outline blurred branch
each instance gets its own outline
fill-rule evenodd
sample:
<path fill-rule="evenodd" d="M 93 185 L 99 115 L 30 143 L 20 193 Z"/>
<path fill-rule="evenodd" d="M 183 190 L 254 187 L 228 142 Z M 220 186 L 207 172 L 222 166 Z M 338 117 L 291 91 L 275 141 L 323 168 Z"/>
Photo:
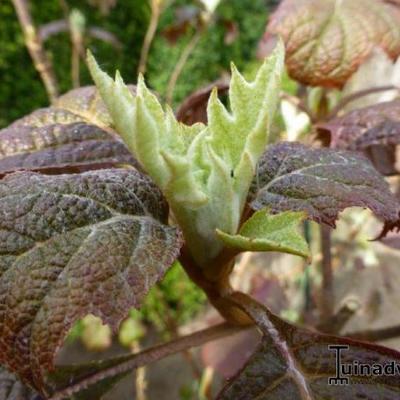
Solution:
<path fill-rule="evenodd" d="M 107 378 L 115 377 L 124 373 L 157 361 L 166 357 L 180 352 L 190 348 L 200 346 L 208 342 L 222 338 L 237 333 L 246 329 L 251 329 L 251 326 L 234 326 L 225 322 L 192 334 L 184 336 L 172 341 L 152 347 L 139 353 L 132 355 L 129 359 L 125 359 L 120 364 L 109 367 L 84 378 L 68 387 L 56 393 L 47 400 L 61 400 L 69 398 L 78 392 Z"/>
<path fill-rule="evenodd" d="M 56 20 L 49 23 L 43 25 L 38 28 L 38 34 L 40 38 L 43 42 L 50 38 L 50 37 L 55 35 L 61 33 L 69 31 L 69 27 L 68 22 L 64 19 L 60 20 Z"/>
<path fill-rule="evenodd" d="M 172 104 L 173 96 L 176 84 L 183 69 L 188 59 L 195 47 L 199 41 L 203 32 L 203 28 L 196 28 L 196 31 L 184 49 L 171 75 L 170 79 L 168 83 L 166 94 L 166 100 L 167 104 Z"/>
<path fill-rule="evenodd" d="M 338 334 L 342 329 L 350 320 L 356 313 L 360 309 L 360 304 L 354 299 L 349 299 L 346 303 L 342 305 L 338 312 L 331 317 L 331 319 L 325 321 L 316 327 L 319 331 L 328 333 L 333 334 Z"/>
<path fill-rule="evenodd" d="M 69 23 L 63 19 L 50 22 L 41 26 L 38 33 L 42 41 L 46 41 L 51 37 L 60 33 L 64 33 L 69 31 Z M 88 27 L 86 32 L 89 37 L 100 40 L 109 44 L 113 46 L 117 50 L 122 50 L 122 44 L 114 34 L 101 28 L 96 26 L 91 26 L 93 27 Z"/>
<path fill-rule="evenodd" d="M 61 8 L 65 19 L 68 21 L 70 11 L 69 8 L 68 4 L 66 0 L 59 0 L 59 4 Z"/>
<path fill-rule="evenodd" d="M 136 400 L 146 400 L 147 396 L 146 395 L 147 384 L 146 377 L 146 367 L 144 366 L 142 367 L 141 367 L 136 370 L 135 379 L 135 390 Z M 133 351 L 137 354 L 140 350 L 140 346 L 138 342 L 137 341 L 133 347 Z"/>
<path fill-rule="evenodd" d="M 146 33 L 141 51 L 140 59 L 138 69 L 138 74 L 145 74 L 146 70 L 148 57 L 152 41 L 153 41 L 157 28 L 161 12 L 161 8 L 162 0 L 150 0 L 151 12 L 151 17 L 149 25 Z"/>
<path fill-rule="evenodd" d="M 380 329 L 374 330 L 368 330 L 356 332 L 351 333 L 342 335 L 354 339 L 368 341 L 373 342 L 385 340 L 400 337 L 400 324 L 399 326 L 395 326 L 387 328 Z"/>
<path fill-rule="evenodd" d="M 101 28 L 94 26 L 88 28 L 87 32 L 90 37 L 106 42 L 113 46 L 115 49 L 120 50 L 122 49 L 122 44 L 115 35 Z"/>
<path fill-rule="evenodd" d="M 38 34 L 31 17 L 27 2 L 24 0 L 11 0 L 16 11 L 18 19 L 24 35 L 25 44 L 33 61 L 34 65 L 40 76 L 45 88 L 50 101 L 52 102 L 58 97 L 58 84 L 54 72 L 53 67 L 45 52 L 41 38 Z"/>
<path fill-rule="evenodd" d="M 160 288 L 156 286 L 155 289 L 155 293 L 158 299 L 159 303 L 163 305 L 162 313 L 158 313 L 160 320 L 162 320 L 164 325 L 164 329 L 169 333 L 172 339 L 176 339 L 179 337 L 178 332 L 178 324 L 175 317 L 172 315 L 170 307 L 165 297 L 165 295 Z M 194 379 L 200 379 L 201 375 L 200 371 L 198 369 L 190 351 L 187 349 L 182 351 L 182 355 L 185 361 L 187 362 L 191 369 Z M 178 309 L 180 308 L 178 304 Z"/>
<path fill-rule="evenodd" d="M 205 399 L 212 400 L 212 386 L 214 375 L 214 369 L 210 367 L 206 367 L 200 380 L 199 394 L 199 398 L 201 399 Z"/>
<path fill-rule="evenodd" d="M 73 87 L 76 88 L 80 86 L 80 58 L 84 59 L 83 35 L 85 30 L 85 18 L 79 10 L 75 9 L 71 11 L 69 6 L 66 0 L 59 0 L 59 3 L 64 15 L 64 18 L 67 22 L 67 28 L 70 34 L 71 48 L 71 79 Z"/>
<path fill-rule="evenodd" d="M 343 98 L 331 111 L 326 119 L 328 120 L 333 118 L 337 116 L 338 114 L 345 106 L 354 101 L 372 94 L 392 90 L 396 90 L 400 92 L 400 88 L 396 86 L 392 85 L 386 85 L 388 86 L 383 86 L 366 89 L 364 90 L 358 91 Z"/>
<path fill-rule="evenodd" d="M 320 303 L 321 317 L 321 325 L 328 329 L 327 322 L 332 320 L 333 314 L 334 302 L 333 279 L 332 261 L 331 248 L 331 228 L 325 225 L 321 225 L 320 228 L 321 240 L 322 262 L 321 266 L 322 268 L 322 278 L 321 299 Z"/>
<path fill-rule="evenodd" d="M 70 12 L 69 16 L 70 34 L 72 47 L 71 58 L 71 77 L 74 89 L 80 86 L 80 58 L 84 58 L 84 52 L 83 37 L 85 29 L 85 17 L 77 10 L 75 9 Z"/>

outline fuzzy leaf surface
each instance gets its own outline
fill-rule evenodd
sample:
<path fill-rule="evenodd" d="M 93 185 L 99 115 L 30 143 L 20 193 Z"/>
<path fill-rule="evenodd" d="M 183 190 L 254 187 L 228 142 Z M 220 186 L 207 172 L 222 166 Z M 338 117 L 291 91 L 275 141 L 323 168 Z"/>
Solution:
<path fill-rule="evenodd" d="M 237 235 L 229 235 L 221 231 L 217 231 L 218 237 L 223 241 L 226 246 L 236 248 L 245 251 L 272 251 L 288 253 L 305 257 L 309 257 L 309 249 L 306 241 L 299 231 L 299 227 L 306 217 L 305 213 L 288 211 L 275 215 L 269 214 L 268 210 L 260 210 L 245 222 Z"/>
<path fill-rule="evenodd" d="M 289 210 L 305 212 L 310 219 L 334 227 L 340 211 L 348 207 L 358 207 L 369 208 L 384 224 L 383 234 L 390 230 L 400 226 L 400 205 L 384 179 L 375 169 L 368 159 L 357 153 L 321 148 L 310 148 L 299 143 L 289 142 L 283 142 L 269 147 L 260 160 L 258 172 L 250 194 L 250 205 L 255 211 L 269 206 L 271 212 L 277 213 Z"/>
<path fill-rule="evenodd" d="M 371 160 L 379 171 L 385 175 L 389 175 L 399 173 L 400 167 L 398 158 L 400 147 L 400 100 L 394 100 L 355 110 L 344 115 L 319 125 L 317 128 L 322 139 L 329 139 L 331 148 L 346 149 L 364 152 Z"/>
<path fill-rule="evenodd" d="M 380 47 L 386 51 L 390 57 L 395 58 L 400 54 L 400 9 L 389 3 L 382 0 L 353 0 L 349 1 L 325 0 L 284 0 L 271 18 L 266 35 L 280 35 L 284 40 L 286 47 L 286 62 L 289 73 L 293 78 L 307 85 L 334 87 L 341 87 L 372 51 L 376 47 Z"/>
<path fill-rule="evenodd" d="M 166 225 L 168 211 L 166 202 L 157 187 L 146 177 L 134 170 L 114 170 L 110 169 L 69 175 L 46 176 L 33 173 L 17 173 L 6 176 L 0 183 L 0 362 L 16 373 L 25 382 L 36 388 L 39 392 L 43 389 L 46 373 L 53 368 L 54 357 L 68 331 L 75 321 L 88 314 L 96 315 L 115 330 L 130 308 L 139 306 L 150 287 L 158 281 L 177 257 L 181 243 L 180 231 Z"/>
<path fill-rule="evenodd" d="M 383 347 L 339 337 L 326 335 L 296 327 L 282 320 L 260 304 L 237 292 L 234 296 L 235 303 L 255 321 L 263 336 L 258 348 L 237 375 L 231 379 L 219 395 L 217 400 L 253 400 L 257 399 L 280 400 L 325 400 L 332 399 L 352 400 L 357 399 L 380 400 L 394 400 L 400 397 L 400 377 L 396 372 L 391 376 L 380 375 L 362 376 L 352 375 L 346 376 L 349 380 L 347 385 L 329 384 L 329 379 L 336 376 L 336 351 L 328 347 L 332 345 L 347 346 L 341 352 L 341 364 L 352 364 L 356 361 L 361 364 L 376 365 L 386 365 L 393 362 L 398 365 L 400 361 L 400 353 L 394 350 Z"/>
<path fill-rule="evenodd" d="M 133 157 L 113 130 L 109 115 L 95 88 L 91 86 L 73 90 L 60 97 L 54 106 L 36 111 L 16 121 L 6 128 L 0 130 L 0 176 L 9 173 L 21 170 L 34 170 L 48 173 L 77 172 L 85 170 L 116 166 L 120 164 L 137 164 Z"/>
<path fill-rule="evenodd" d="M 254 80 L 247 82 L 233 65 L 228 97 L 230 105 L 229 111 L 218 97 L 217 89 L 212 91 L 207 107 L 207 126 L 200 122 L 189 127 L 177 121 L 171 109 L 164 110 L 156 97 L 145 85 L 143 77 L 139 78 L 137 96 L 132 96 L 118 72 L 114 80 L 102 71 L 92 56 L 88 55 L 88 64 L 95 82 L 112 116 L 119 134 L 146 171 L 163 191 L 184 234 L 186 242 L 197 263 L 205 268 L 211 259 L 217 256 L 222 249 L 222 243 L 216 239 L 216 228 L 232 235 L 236 233 L 259 158 L 268 142 L 270 128 L 279 98 L 280 84 L 284 66 L 284 46 L 280 41 L 271 55 L 259 69 Z"/>

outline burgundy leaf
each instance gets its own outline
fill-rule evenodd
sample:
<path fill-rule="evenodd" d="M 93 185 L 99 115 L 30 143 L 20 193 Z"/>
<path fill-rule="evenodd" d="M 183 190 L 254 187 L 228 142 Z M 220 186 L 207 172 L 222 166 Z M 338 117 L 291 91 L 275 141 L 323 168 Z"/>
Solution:
<path fill-rule="evenodd" d="M 111 119 L 94 86 L 74 90 L 59 98 L 53 107 L 39 110 L 15 122 L 8 127 L 0 131 L 0 176 L 20 170 L 34 170 L 47 173 L 77 172 L 85 170 L 111 167 L 121 164 L 131 164 L 137 166 L 136 161 L 112 129 Z"/>
<path fill-rule="evenodd" d="M 388 185 L 384 179 L 364 156 L 354 152 L 327 149 L 311 148 L 298 143 L 283 142 L 276 145 L 270 146 L 261 158 L 255 180 L 252 186 L 250 194 L 250 205 L 255 211 L 269 206 L 271 211 L 277 213 L 288 210 L 305 211 L 310 219 L 334 227 L 340 211 L 348 207 L 356 206 L 371 209 L 380 220 L 384 221 L 384 229 L 382 235 L 395 228 L 400 226 L 400 204 L 396 198 L 391 192 Z"/>
<path fill-rule="evenodd" d="M 382 47 L 392 58 L 396 58 L 400 53 L 400 10 L 396 6 L 382 0 L 353 0 L 349 1 L 323 0 L 284 0 L 271 18 L 268 26 L 266 35 L 278 35 L 282 37 L 286 46 L 286 63 L 290 76 L 304 84 L 331 87 L 341 87 L 369 55 L 375 47 Z"/>
<path fill-rule="evenodd" d="M 234 304 L 243 310 L 255 321 L 263 336 L 258 348 L 239 373 L 231 379 L 218 396 L 218 400 L 253 400 L 257 399 L 280 400 L 353 400 L 357 399 L 380 400 L 394 400 L 400 398 L 400 377 L 395 369 L 393 376 L 378 375 L 364 376 L 354 373 L 341 376 L 349 380 L 340 383 L 334 380 L 336 376 L 336 351 L 329 346 L 345 346 L 341 351 L 341 363 L 346 364 L 388 365 L 392 363 L 400 367 L 400 353 L 387 348 L 344 338 L 326 335 L 296 327 L 280 319 L 259 303 L 240 293 L 232 295 Z"/>
<path fill-rule="evenodd" d="M 399 173 L 400 169 L 398 163 L 400 159 L 398 159 L 400 143 L 400 100 L 392 101 L 378 104 L 353 111 L 343 116 L 318 125 L 317 130 L 322 140 L 329 141 L 332 148 L 356 150 L 364 152 L 371 160 L 379 171 L 387 176 L 395 173 Z"/>
<path fill-rule="evenodd" d="M 192 125 L 195 123 L 200 122 L 207 123 L 207 103 L 213 89 L 216 88 L 218 89 L 220 95 L 226 94 L 229 88 L 229 81 L 225 79 L 220 79 L 209 85 L 196 91 L 186 98 L 183 102 L 179 108 L 177 112 L 177 119 L 182 122 L 188 125 Z"/>
<path fill-rule="evenodd" d="M 146 177 L 134 170 L 115 169 L 94 171 L 78 174 L 49 176 L 32 173 L 15 173 L 4 178 L 0 183 L 0 362 L 37 390 L 42 392 L 46 374 L 53 369 L 54 357 L 68 331 L 75 321 L 88 314 L 94 314 L 116 330 L 131 307 L 138 307 L 151 286 L 159 280 L 178 255 L 182 240 L 179 230 L 166 225 L 168 213 L 167 205 L 158 188 Z"/>

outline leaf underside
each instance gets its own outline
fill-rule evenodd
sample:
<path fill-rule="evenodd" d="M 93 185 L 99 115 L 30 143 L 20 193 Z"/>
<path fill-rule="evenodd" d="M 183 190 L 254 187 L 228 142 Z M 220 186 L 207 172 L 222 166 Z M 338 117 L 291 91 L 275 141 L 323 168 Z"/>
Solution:
<path fill-rule="evenodd" d="M 93 169 L 108 168 L 122 164 L 138 165 L 128 150 L 113 131 L 110 117 L 95 88 L 91 86 L 70 91 L 58 99 L 53 107 L 38 110 L 29 115 L 18 120 L 5 129 L 0 130 L 0 176 L 21 170 L 33 170 L 48 173 L 77 172 Z"/>
<path fill-rule="evenodd" d="M 328 139 L 332 148 L 342 149 L 346 149 L 364 152 L 371 160 L 379 171 L 386 175 L 398 174 L 400 171 L 397 158 L 400 142 L 400 100 L 394 100 L 355 110 L 341 117 L 336 118 L 317 126 L 317 130 L 322 140 Z"/>
<path fill-rule="evenodd" d="M 290 210 L 305 212 L 310 219 L 334 227 L 340 211 L 348 207 L 358 207 L 369 208 L 384 224 L 382 235 L 400 226 L 400 204 L 396 198 L 391 192 L 389 186 L 381 175 L 375 169 L 368 159 L 357 153 L 321 148 L 311 148 L 298 143 L 283 142 L 269 147 L 260 160 L 258 171 L 252 186 L 249 199 L 251 208 L 258 210 L 267 207 L 274 213 Z"/>
<path fill-rule="evenodd" d="M 353 0 L 349 1 L 325 0 L 284 0 L 271 18 L 266 34 L 280 35 L 283 39 L 286 47 L 286 63 L 290 76 L 304 84 L 331 87 L 341 87 L 367 57 L 375 47 L 380 47 L 386 51 L 390 57 L 395 58 L 400 54 L 400 9 L 384 0 Z"/>
<path fill-rule="evenodd" d="M 353 373 L 349 378 L 349 385 L 329 385 L 329 379 L 336 376 L 336 352 L 328 347 L 331 345 L 341 345 L 348 346 L 348 350 L 342 350 L 341 360 L 343 364 L 351 364 L 356 363 L 373 365 L 377 364 L 384 365 L 394 362 L 400 364 L 400 353 L 394 350 L 349 339 L 326 335 L 299 328 L 282 320 L 260 304 L 254 301 L 250 303 L 248 297 L 243 300 L 244 295 L 238 293 L 234 295 L 236 304 L 255 321 L 263 336 L 260 345 L 239 373 L 232 378 L 218 396 L 218 400 L 351 400 L 359 399 L 378 400 L 394 400 L 400 398 L 400 377 L 397 373 L 392 376 L 357 376 Z"/>
<path fill-rule="evenodd" d="M 166 225 L 168 212 L 167 204 L 158 188 L 146 177 L 135 170 L 112 169 L 68 175 L 48 176 L 32 173 L 17 173 L 6 176 L 0 183 L 0 362 L 37 390 L 43 392 L 46 373 L 53 368 L 54 357 L 68 331 L 75 321 L 88 314 L 95 314 L 115 330 L 130 308 L 138 307 L 151 286 L 157 282 L 177 257 L 182 241 L 180 233 L 174 228 Z"/>

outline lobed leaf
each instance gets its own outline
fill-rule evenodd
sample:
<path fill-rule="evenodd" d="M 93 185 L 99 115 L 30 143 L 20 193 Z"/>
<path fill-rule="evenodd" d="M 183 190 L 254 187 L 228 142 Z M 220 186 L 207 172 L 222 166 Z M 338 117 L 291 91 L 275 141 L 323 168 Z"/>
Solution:
<path fill-rule="evenodd" d="M 34 170 L 48 173 L 77 172 L 85 170 L 116 166 L 120 164 L 128 164 L 137 165 L 135 160 L 121 141 L 117 139 L 116 134 L 112 131 L 110 117 L 94 86 L 72 90 L 58 99 L 53 107 L 38 110 L 27 116 L 14 122 L 7 128 L 0 130 L 0 176 L 20 170 Z"/>
<path fill-rule="evenodd" d="M 54 368 L 54 357 L 68 331 L 75 321 L 88 314 L 96 315 L 115 330 L 132 306 L 138 307 L 151 286 L 159 280 L 177 256 L 182 242 L 180 234 L 175 228 L 166 225 L 168 213 L 167 205 L 160 191 L 148 178 L 133 170 L 113 169 L 67 175 L 47 176 L 34 173 L 18 173 L 6 176 L 0 184 L 0 361 L 27 383 L 43 393 L 46 374 Z"/>
<path fill-rule="evenodd" d="M 232 64 L 232 77 L 228 96 L 231 110 L 227 110 L 218 97 L 216 89 L 212 91 L 207 108 L 208 126 L 200 123 L 189 126 L 179 123 L 170 109 L 164 111 L 158 100 L 147 88 L 141 76 L 139 79 L 137 97 L 132 96 L 117 72 L 115 81 L 101 70 L 92 56 L 88 55 L 88 64 L 94 79 L 122 138 L 143 167 L 165 194 L 177 220 L 184 233 L 186 242 L 199 266 L 207 266 L 212 258 L 216 257 L 222 249 L 222 243 L 216 240 L 215 232 L 217 228 L 231 235 L 237 231 L 249 188 L 255 172 L 257 162 L 268 142 L 269 130 L 279 97 L 280 82 L 283 70 L 284 52 L 283 44 L 279 42 L 275 50 L 260 68 L 253 82 L 247 82 Z"/>
<path fill-rule="evenodd" d="M 297 327 L 282 320 L 260 304 L 237 292 L 233 297 L 234 303 L 250 316 L 255 321 L 263 336 L 257 349 L 236 376 L 231 379 L 218 396 L 218 400 L 253 400 L 257 399 L 280 400 L 320 400 L 337 399 L 350 400 L 357 399 L 380 400 L 394 400 L 400 397 L 400 378 L 396 371 L 390 376 L 383 374 L 359 375 L 354 372 L 346 376 L 341 373 L 341 377 L 349 379 L 348 384 L 338 383 L 329 380 L 336 377 L 337 372 L 336 352 L 328 346 L 347 346 L 341 352 L 341 364 L 387 365 L 393 363 L 400 366 L 400 352 L 383 347 L 339 337 L 325 335 Z"/>
<path fill-rule="evenodd" d="M 348 113 L 343 116 L 318 125 L 317 130 L 322 139 L 329 139 L 331 148 L 346 149 L 364 152 L 371 160 L 379 171 L 385 175 L 389 175 L 399 173 L 400 169 L 399 161 L 397 157 L 400 147 L 400 100 L 394 100 L 359 109 Z"/>
<path fill-rule="evenodd" d="M 395 58 L 400 55 L 400 9 L 392 4 L 383 0 L 353 0 L 349 1 L 327 0 L 284 0 L 270 20 L 267 30 L 267 35 L 280 35 L 284 40 L 286 47 L 286 64 L 291 77 L 307 85 L 334 87 L 341 87 L 373 50 L 376 47 L 380 47 L 386 51 L 390 57 Z"/>
<path fill-rule="evenodd" d="M 359 207 L 368 208 L 373 211 L 376 216 L 385 223 L 383 233 L 400 226 L 400 204 L 396 198 L 391 192 L 387 183 L 366 158 L 357 153 L 321 148 L 311 148 L 298 143 L 283 142 L 269 147 L 260 160 L 258 172 L 250 194 L 250 205 L 253 209 L 258 210 L 268 206 L 273 213 L 291 210 L 305 212 L 309 218 L 320 223 L 324 223 L 333 227 L 340 211 L 348 207 Z"/>
<path fill-rule="evenodd" d="M 257 212 L 244 223 L 237 235 L 230 235 L 218 230 L 216 235 L 223 241 L 226 246 L 236 248 L 242 251 L 272 251 L 288 253 L 301 256 L 306 258 L 310 256 L 309 249 L 306 241 L 303 236 L 299 233 L 299 225 L 303 222 L 306 217 L 305 213 L 288 211 L 275 215 L 271 215 L 268 210 L 261 210 Z"/>

